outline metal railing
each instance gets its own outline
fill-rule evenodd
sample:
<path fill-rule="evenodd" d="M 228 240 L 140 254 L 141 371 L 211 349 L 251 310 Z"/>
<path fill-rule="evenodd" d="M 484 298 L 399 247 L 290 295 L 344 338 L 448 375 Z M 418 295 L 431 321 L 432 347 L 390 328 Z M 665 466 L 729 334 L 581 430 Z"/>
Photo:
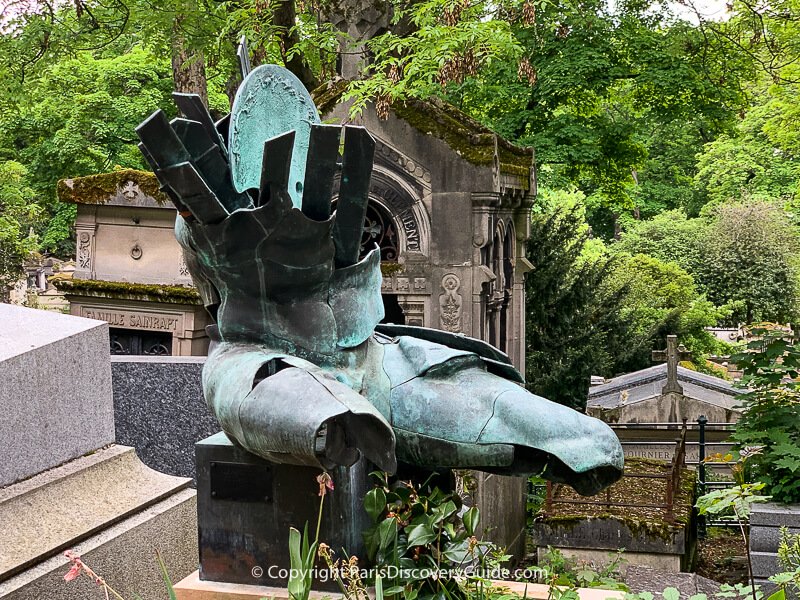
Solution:
<path fill-rule="evenodd" d="M 675 442 L 675 450 L 667 472 L 663 473 L 636 473 L 625 470 L 623 477 L 630 479 L 652 479 L 665 481 L 663 502 L 657 503 L 629 502 L 612 499 L 612 492 L 613 486 L 606 488 L 603 499 L 596 497 L 592 500 L 576 500 L 556 497 L 556 493 L 558 484 L 546 483 L 546 493 L 543 511 L 545 515 L 552 512 L 554 506 L 562 504 L 592 506 L 602 506 L 609 509 L 614 507 L 625 508 L 652 508 L 664 510 L 664 520 L 674 525 L 676 521 L 675 506 L 675 500 L 679 491 L 682 471 L 685 467 L 686 449 L 686 436 L 687 430 L 684 424 L 678 437 Z M 657 443 L 664 445 L 663 441 Z"/>
<path fill-rule="evenodd" d="M 675 443 L 675 448 L 670 464 L 669 472 L 662 474 L 640 474 L 625 472 L 624 477 L 635 478 L 670 479 L 665 491 L 663 503 L 633 503 L 613 500 L 611 488 L 607 488 L 601 497 L 597 497 L 592 500 L 573 500 L 556 498 L 555 493 L 558 488 L 549 482 L 544 486 L 536 485 L 531 488 L 530 492 L 535 495 L 537 489 L 545 491 L 545 498 L 542 510 L 546 514 L 557 504 L 585 505 L 651 508 L 657 508 L 664 511 L 665 521 L 675 522 L 675 499 L 679 488 L 681 468 L 695 466 L 697 473 L 698 496 L 716 489 L 723 489 L 735 485 L 734 481 L 708 481 L 709 472 L 720 474 L 730 470 L 730 463 L 706 460 L 711 455 L 710 448 L 729 447 L 734 443 L 727 437 L 708 442 L 707 433 L 730 433 L 736 425 L 731 423 L 709 422 L 705 416 L 701 416 L 696 422 L 690 423 L 686 420 L 680 423 L 668 422 L 610 424 L 619 437 L 621 431 L 634 432 L 638 430 L 657 431 L 675 431 L 680 433 Z M 697 515 L 698 536 L 704 537 L 708 526 L 721 527 L 732 527 L 737 523 L 723 517 L 708 517 L 704 515 Z M 661 447 L 671 444 L 668 440 L 641 439 L 621 439 L 620 443 L 624 446 Z M 686 454 L 687 448 L 698 447 L 697 460 L 688 460 Z M 696 440 L 686 439 L 690 433 L 696 433 Z"/>

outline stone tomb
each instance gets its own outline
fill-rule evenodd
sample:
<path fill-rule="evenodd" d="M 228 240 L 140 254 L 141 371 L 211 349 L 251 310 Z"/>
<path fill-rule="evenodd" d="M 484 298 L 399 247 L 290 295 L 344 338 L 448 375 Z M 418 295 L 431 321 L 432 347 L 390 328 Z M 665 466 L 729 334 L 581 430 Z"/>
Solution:
<path fill-rule="evenodd" d="M 680 391 L 663 391 L 668 382 L 668 365 L 657 366 L 617 377 L 604 384 L 590 388 L 586 412 L 613 425 L 622 443 L 626 458 L 641 458 L 668 461 L 673 459 L 676 438 L 684 416 L 689 426 L 686 450 L 686 464 L 693 467 L 699 460 L 699 437 L 696 420 L 704 414 L 710 423 L 727 424 L 735 423 L 740 413 L 736 408 L 738 390 L 724 380 L 676 366 L 676 378 Z M 706 429 L 705 454 L 728 453 L 731 448 L 729 427 L 710 424 Z"/>
<path fill-rule="evenodd" d="M 158 190 L 158 185 L 152 173 L 130 170 L 121 170 L 115 172 L 62 180 L 58 184 L 59 200 L 77 205 L 75 232 L 77 240 L 76 270 L 71 277 L 56 277 L 53 283 L 66 294 L 71 314 L 109 322 L 111 352 L 115 354 L 140 355 L 205 355 L 208 345 L 205 327 L 210 321 L 194 288 L 180 248 L 174 236 L 175 208 Z"/>
<path fill-rule="evenodd" d="M 661 424 L 666 423 L 696 422 L 703 415 L 709 423 L 736 423 L 741 413 L 735 396 L 740 392 L 725 380 L 681 367 L 679 361 L 688 358 L 689 354 L 683 346 L 678 344 L 677 335 L 667 335 L 667 350 L 653 351 L 653 361 L 667 363 L 616 377 L 606 383 L 590 388 L 587 404 L 587 413 L 609 423 Z"/>
<path fill-rule="evenodd" d="M 750 522 L 750 535 L 749 542 L 754 575 L 757 583 L 769 586 L 768 579 L 769 577 L 785 570 L 780 563 L 777 553 L 781 535 L 781 528 L 786 527 L 790 535 L 800 535 L 800 504 L 789 505 L 773 503 L 753 504 Z"/>
<path fill-rule="evenodd" d="M 595 564 L 608 564 L 619 549 L 624 549 L 625 565 L 647 566 L 674 573 L 687 570 L 691 566 L 695 550 L 696 534 L 692 517 L 693 513 L 695 473 L 679 466 L 679 478 L 672 479 L 677 465 L 671 463 L 635 459 L 626 462 L 626 477 L 594 497 L 581 497 L 562 485 L 548 486 L 548 497 L 533 526 L 532 535 L 540 561 L 550 547 L 559 549 L 564 555 Z M 672 509 L 667 508 L 669 500 L 668 487 L 672 490 Z"/>
<path fill-rule="evenodd" d="M 194 569 L 197 561 L 196 544 L 195 492 L 188 488 L 190 480 L 161 474 L 144 466 L 130 447 L 115 445 L 107 323 L 0 303 L 0 376 L 5 384 L 0 389 L 0 451 L 5 459 L 0 464 L 0 525 L 4 534 L 0 552 L 0 598 L 17 600 L 84 599 L 100 594 L 95 584 L 85 576 L 67 584 L 63 579 L 69 564 L 62 551 L 72 548 L 125 597 L 139 596 L 144 600 L 162 599 L 165 593 L 154 551 L 159 549 L 173 577 L 182 577 Z"/>
<path fill-rule="evenodd" d="M 665 528 L 663 534 L 650 534 L 619 520 L 612 518 L 589 518 L 574 522 L 547 522 L 535 525 L 535 535 L 537 542 L 539 559 L 543 557 L 548 547 L 556 548 L 566 556 L 597 565 L 610 563 L 618 549 L 624 549 L 623 557 L 627 564 L 652 567 L 668 572 L 676 573 L 686 569 L 687 565 L 684 558 L 687 544 L 686 532 L 685 528 Z"/>

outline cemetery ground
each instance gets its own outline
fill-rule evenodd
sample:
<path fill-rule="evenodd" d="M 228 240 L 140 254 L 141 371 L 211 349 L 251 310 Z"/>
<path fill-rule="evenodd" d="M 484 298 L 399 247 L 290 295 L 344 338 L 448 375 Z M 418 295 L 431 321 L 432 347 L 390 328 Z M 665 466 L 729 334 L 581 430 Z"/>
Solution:
<path fill-rule="evenodd" d="M 218 424 L 207 415 L 200 384 L 202 361 L 191 357 L 109 357 L 107 323 L 0 304 L 4 325 L 0 375 L 13 384 L 0 394 L 3 414 L 15 416 L 0 422 L 9 450 L 0 470 L 0 523 L 7 532 L 0 550 L 0 597 L 11 600 L 102 598 L 106 584 L 126 600 L 169 598 L 159 564 L 173 578 L 178 599 L 244 597 L 220 595 L 192 595 L 213 582 L 195 580 L 198 557 L 197 502 L 203 486 L 192 489 L 194 441 L 218 432 Z M 357 509 L 365 518 L 369 542 L 358 554 L 362 565 L 392 566 L 390 547 L 405 555 L 402 559 L 452 569 L 469 563 L 492 569 L 508 566 L 507 580 L 526 578 L 530 587 L 514 590 L 533 598 L 561 597 L 606 600 L 607 594 L 656 593 L 673 587 L 687 598 L 699 593 L 747 597 L 747 549 L 737 528 L 709 526 L 704 539 L 695 540 L 698 465 L 687 465 L 687 433 L 678 425 L 666 435 L 679 435 L 670 460 L 629 457 L 624 479 L 592 498 L 581 497 L 567 486 L 555 484 L 539 488 L 539 501 L 527 539 L 527 559 L 517 565 L 504 561 L 502 549 L 491 544 L 492 530 L 481 530 L 482 514 L 442 479 L 441 488 L 380 479 L 359 493 Z M 761 500 L 759 484 L 742 479 L 739 488 L 754 514 L 750 545 L 754 568 L 765 575 L 758 582 L 768 591 L 766 577 L 783 569 L 777 556 L 763 549 L 780 539 L 780 525 L 787 525 L 792 533 L 800 532 L 797 514 L 780 505 L 751 508 L 748 500 Z M 311 540 L 317 520 L 316 507 L 330 509 L 347 494 L 348 477 L 333 471 L 333 480 L 317 480 L 314 469 L 291 468 L 286 507 L 305 497 L 314 511 L 308 520 Z M 420 597 L 443 582 L 428 576 L 383 582 L 388 596 L 402 598 L 408 589 Z M 447 591 L 461 598 L 509 598 L 498 586 L 487 594 L 484 579 L 467 577 Z M 249 476 L 234 494 L 245 494 L 240 503 L 227 500 L 226 513 L 269 506 L 248 491 L 262 489 L 249 470 Z M 744 459 L 712 455 L 710 459 L 727 465 L 728 473 L 708 469 L 708 489 L 727 480 L 734 485 Z M 288 527 L 271 525 L 263 520 L 284 548 L 277 560 L 289 565 Z M 336 535 L 336 527 L 324 512 L 322 543 Z M 790 365 L 798 357 L 792 344 L 783 349 L 782 365 Z M 768 450 L 749 450 L 749 461 L 763 460 Z M 362 592 L 374 582 L 344 582 Z M 324 596 L 339 592 L 319 581 Z M 253 595 L 269 588 L 244 584 Z M 414 518 L 431 519 L 421 531 Z M 19 392 L 29 401 L 23 404 L 15 401 Z M 653 441 L 663 452 L 665 441 Z"/>

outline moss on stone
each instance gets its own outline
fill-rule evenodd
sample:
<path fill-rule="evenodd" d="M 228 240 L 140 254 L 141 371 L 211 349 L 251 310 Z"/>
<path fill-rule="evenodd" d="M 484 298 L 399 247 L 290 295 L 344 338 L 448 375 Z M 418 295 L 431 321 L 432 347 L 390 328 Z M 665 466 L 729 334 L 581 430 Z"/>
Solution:
<path fill-rule="evenodd" d="M 325 115 L 335 108 L 349 85 L 349 81 L 341 78 L 337 78 L 322 84 L 316 88 L 311 92 L 311 96 L 317 107 L 320 114 Z"/>
<path fill-rule="evenodd" d="M 645 536 L 658 538 L 670 543 L 673 535 L 684 529 L 684 524 L 671 524 L 665 521 L 642 520 L 634 517 L 617 514 L 604 513 L 590 516 L 580 515 L 564 515 L 549 517 L 544 520 L 548 525 L 571 529 L 584 522 L 599 521 L 615 521 L 625 526 L 634 537 Z"/>
<path fill-rule="evenodd" d="M 157 203 L 163 205 L 169 203 L 169 199 L 159 191 L 159 184 L 153 172 L 129 169 L 122 170 L 82 177 L 58 180 L 57 191 L 59 201 L 83 204 L 104 204 L 117 194 L 119 189 L 129 181 L 133 181 L 145 195 L 152 197 Z"/>
<path fill-rule="evenodd" d="M 486 166 L 491 165 L 494 158 L 495 137 L 497 138 L 498 152 L 502 171 L 523 177 L 529 177 L 533 156 L 533 149 L 518 146 L 497 135 L 491 130 L 452 105 L 437 98 L 426 101 L 411 99 L 401 102 L 394 102 L 391 107 L 394 114 L 422 133 L 432 135 L 444 141 L 463 158 L 472 164 Z M 316 88 L 311 94 L 321 115 L 329 113 L 338 104 L 348 87 L 350 82 L 344 79 L 334 79 Z"/>
<path fill-rule="evenodd" d="M 78 279 L 70 278 L 52 278 L 51 280 L 57 289 L 68 294 L 101 297 L 106 297 L 110 296 L 155 302 L 190 304 L 198 305 L 202 303 L 199 294 L 194 287 L 175 285 L 145 284 L 137 283 Z"/>
<path fill-rule="evenodd" d="M 674 500 L 674 522 L 668 521 L 663 510 L 646 507 L 626 506 L 614 506 L 613 501 L 620 501 L 620 493 L 624 494 L 626 503 L 645 503 L 660 504 L 662 500 L 650 496 L 653 484 L 645 488 L 638 484 L 632 484 L 636 479 L 630 478 L 631 485 L 619 484 L 614 486 L 624 485 L 624 491 L 612 489 L 612 503 L 610 507 L 604 505 L 605 491 L 597 495 L 597 503 L 592 505 L 581 505 L 559 504 L 555 502 L 547 514 L 541 514 L 539 518 L 545 523 L 570 529 L 587 520 L 612 519 L 624 524 L 634 536 L 642 534 L 670 541 L 673 533 L 682 530 L 690 524 L 695 488 L 695 472 L 689 469 L 682 469 L 678 491 Z M 626 471 L 636 473 L 668 472 L 670 467 L 668 462 L 638 457 L 626 459 Z M 566 500 L 578 499 L 577 494 L 566 488 L 560 488 L 564 493 L 557 496 Z"/>
<path fill-rule="evenodd" d="M 402 271 L 404 267 L 400 264 L 395 262 L 381 262 L 380 265 L 381 272 L 384 277 L 388 277 L 395 273 Z"/>
<path fill-rule="evenodd" d="M 430 134 L 444 141 L 465 160 L 476 165 L 491 165 L 494 159 L 495 138 L 497 138 L 498 152 L 502 171 L 527 176 L 532 163 L 532 150 L 515 145 L 502 138 L 464 113 L 448 103 L 436 100 L 428 102 L 411 99 L 403 103 L 397 102 L 392 105 L 392 109 L 396 115 L 423 133 Z"/>

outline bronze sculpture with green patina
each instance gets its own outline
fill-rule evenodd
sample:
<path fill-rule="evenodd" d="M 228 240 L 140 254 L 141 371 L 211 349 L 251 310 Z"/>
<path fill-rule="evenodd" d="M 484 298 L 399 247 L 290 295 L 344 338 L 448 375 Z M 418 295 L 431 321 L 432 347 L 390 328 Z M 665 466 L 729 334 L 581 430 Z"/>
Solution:
<path fill-rule="evenodd" d="M 567 483 L 583 494 L 595 493 L 621 477 L 624 456 L 617 438 L 606 424 L 525 391 L 522 378 L 504 354 L 481 341 L 432 329 L 379 324 L 384 315 L 381 294 L 380 253 L 376 248 L 359 258 L 375 143 L 365 128 L 321 124 L 312 100 L 298 80 L 281 66 L 265 65 L 250 72 L 239 89 L 230 116 L 215 124 L 197 96 L 175 94 L 182 116 L 169 122 L 159 110 L 137 127 L 142 149 L 164 191 L 178 207 L 176 234 L 201 297 L 216 323 L 203 377 L 204 396 L 229 438 L 250 452 L 274 462 L 324 467 L 350 466 L 363 456 L 388 473 L 394 472 L 398 461 L 429 468 L 468 468 L 509 475 L 540 473 L 550 480 Z M 333 181 L 340 176 L 338 197 L 332 210 Z"/>

